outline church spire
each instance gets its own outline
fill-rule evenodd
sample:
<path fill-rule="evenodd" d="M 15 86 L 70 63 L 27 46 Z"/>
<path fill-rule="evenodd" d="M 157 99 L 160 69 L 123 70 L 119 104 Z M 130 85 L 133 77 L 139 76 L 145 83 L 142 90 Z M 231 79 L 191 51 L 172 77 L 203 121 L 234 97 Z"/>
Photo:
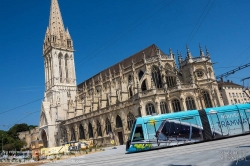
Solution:
<path fill-rule="evenodd" d="M 49 25 L 46 32 L 44 42 L 44 47 L 43 49 L 44 53 L 48 50 L 49 50 L 50 47 L 57 48 L 74 51 L 73 48 L 73 42 L 67 27 L 67 29 L 65 29 L 58 2 L 58 0 L 51 0 L 51 4 L 49 21 Z"/>
<path fill-rule="evenodd" d="M 63 22 L 60 10 L 59 5 L 57 0 L 51 0 L 50 19 L 49 17 L 49 28 L 52 36 L 53 35 L 60 35 L 60 33 L 65 31 Z"/>

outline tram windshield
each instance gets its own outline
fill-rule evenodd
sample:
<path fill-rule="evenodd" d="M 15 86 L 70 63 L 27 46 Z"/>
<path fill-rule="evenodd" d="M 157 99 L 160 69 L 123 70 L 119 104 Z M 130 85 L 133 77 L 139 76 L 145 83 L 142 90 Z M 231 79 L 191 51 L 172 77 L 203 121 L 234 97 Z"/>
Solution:
<path fill-rule="evenodd" d="M 133 141 L 137 141 L 144 140 L 144 137 L 142 125 L 137 125 L 133 136 Z"/>
<path fill-rule="evenodd" d="M 135 120 L 132 127 L 130 135 L 129 140 L 132 140 L 133 135 L 135 126 L 136 124 L 136 120 Z"/>

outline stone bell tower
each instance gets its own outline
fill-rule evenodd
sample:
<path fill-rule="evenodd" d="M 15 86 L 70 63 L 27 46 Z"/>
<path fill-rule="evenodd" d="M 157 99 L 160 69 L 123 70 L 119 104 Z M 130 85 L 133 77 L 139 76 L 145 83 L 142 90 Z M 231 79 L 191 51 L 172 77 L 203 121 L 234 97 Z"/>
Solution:
<path fill-rule="evenodd" d="M 65 120 L 69 117 L 70 113 L 74 111 L 74 98 L 75 100 L 77 86 L 76 85 L 76 79 L 74 59 L 74 53 L 73 42 L 70 35 L 69 31 L 64 26 L 58 2 L 57 0 L 51 0 L 51 5 L 49 23 L 46 32 L 43 47 L 43 53 L 45 73 L 45 89 L 44 100 L 42 103 L 40 118 L 40 135 L 45 145 L 52 147 L 58 145 L 59 139 L 59 131 L 58 122 Z"/>

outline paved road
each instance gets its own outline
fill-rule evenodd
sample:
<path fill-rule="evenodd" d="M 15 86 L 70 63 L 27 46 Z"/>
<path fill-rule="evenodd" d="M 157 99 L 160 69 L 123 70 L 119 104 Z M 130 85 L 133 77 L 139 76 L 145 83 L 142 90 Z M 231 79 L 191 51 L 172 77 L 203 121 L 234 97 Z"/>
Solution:
<path fill-rule="evenodd" d="M 244 136 L 234 137 L 232 138 L 214 141 L 196 144 L 156 150 L 144 152 L 129 154 L 125 154 L 125 146 L 118 146 L 117 149 L 108 148 L 107 147 L 105 151 L 73 158 L 62 161 L 59 163 L 50 163 L 43 166 L 53 166 L 58 165 L 62 166 L 77 165 L 99 166 L 98 165 L 139 166 L 151 165 L 180 166 L 235 166 L 233 165 L 242 166 L 250 166 L 250 135 L 246 135 Z"/>

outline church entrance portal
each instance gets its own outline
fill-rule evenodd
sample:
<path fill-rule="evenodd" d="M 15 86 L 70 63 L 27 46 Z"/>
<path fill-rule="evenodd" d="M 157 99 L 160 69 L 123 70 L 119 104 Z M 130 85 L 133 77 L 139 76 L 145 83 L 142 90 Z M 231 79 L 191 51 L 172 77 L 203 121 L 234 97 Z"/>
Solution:
<path fill-rule="evenodd" d="M 120 146 L 121 145 L 123 145 L 123 136 L 122 132 L 118 132 L 118 137 Z"/>

